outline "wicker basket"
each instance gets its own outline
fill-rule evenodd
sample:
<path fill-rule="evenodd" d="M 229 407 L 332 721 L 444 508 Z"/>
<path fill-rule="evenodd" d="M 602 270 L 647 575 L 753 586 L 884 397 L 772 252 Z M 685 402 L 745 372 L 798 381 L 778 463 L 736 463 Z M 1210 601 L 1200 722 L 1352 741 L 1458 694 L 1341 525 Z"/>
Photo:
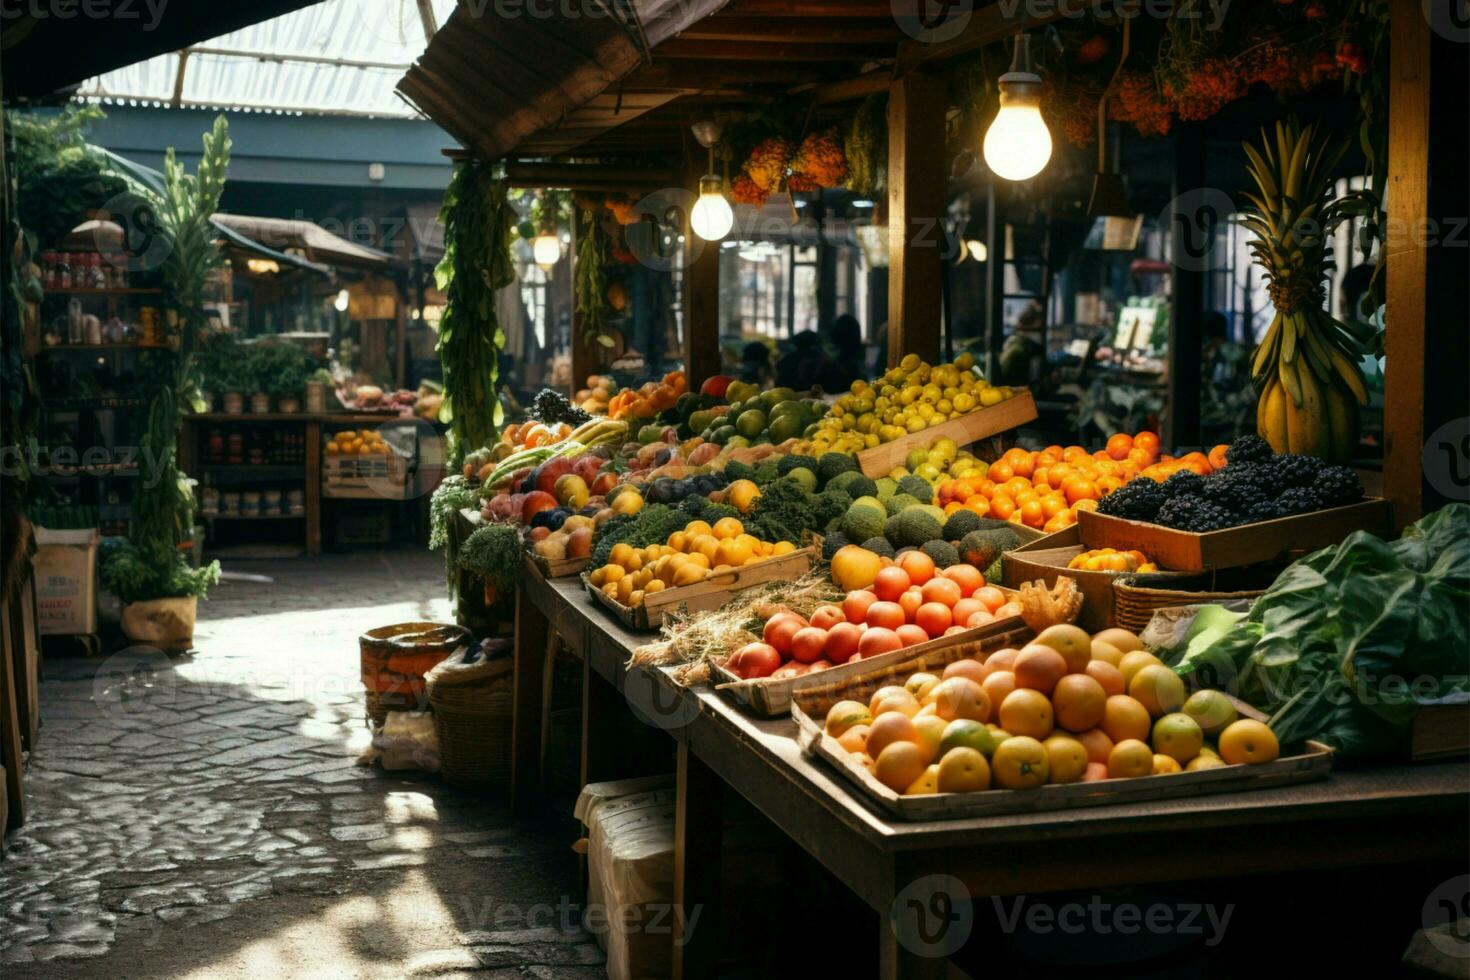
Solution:
<path fill-rule="evenodd" d="M 409 622 L 376 628 L 361 635 L 359 639 L 362 678 L 366 694 L 367 722 L 372 727 L 382 726 L 389 710 L 423 710 L 428 702 L 423 677 L 457 649 L 470 642 L 470 632 L 461 626 L 423 622 Z"/>
<path fill-rule="evenodd" d="M 1113 582 L 1115 625 L 1140 634 L 1147 626 L 1156 610 L 1164 608 L 1223 602 L 1244 599 L 1253 599 L 1263 594 L 1263 590 L 1225 592 L 1219 591 L 1154 588 L 1135 584 L 1138 576 L 1121 576 Z"/>
<path fill-rule="evenodd" d="M 508 784 L 511 770 L 512 688 L 512 662 L 509 658 L 487 659 L 475 651 L 459 651 L 433 669 L 426 677 L 429 704 L 433 713 L 440 746 L 441 774 L 448 783 L 467 788 L 482 788 Z M 467 662 L 473 652 L 478 659 Z"/>

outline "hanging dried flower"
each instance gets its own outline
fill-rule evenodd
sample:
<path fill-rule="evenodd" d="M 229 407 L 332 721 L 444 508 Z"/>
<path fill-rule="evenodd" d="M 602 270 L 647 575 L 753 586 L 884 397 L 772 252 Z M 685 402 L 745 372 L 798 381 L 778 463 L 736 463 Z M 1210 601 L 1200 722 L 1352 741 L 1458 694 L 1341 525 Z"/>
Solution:
<path fill-rule="evenodd" d="M 1140 134 L 1146 137 L 1160 137 L 1168 134 L 1172 125 L 1172 111 L 1158 91 L 1154 77 L 1149 73 L 1125 69 L 1119 76 L 1116 90 L 1109 103 L 1109 115 L 1113 120 L 1132 123 Z"/>
<path fill-rule="evenodd" d="M 793 178 L 800 174 L 803 184 L 812 186 L 791 187 L 792 190 L 813 190 L 817 188 L 831 188 L 841 186 L 848 178 L 848 160 L 842 143 L 833 130 L 824 133 L 807 135 L 791 164 Z"/>
<path fill-rule="evenodd" d="M 758 206 L 763 206 L 771 192 L 759 186 L 747 173 L 741 173 L 734 178 L 731 183 L 731 198 L 733 203 Z"/>
<path fill-rule="evenodd" d="M 609 197 L 606 202 L 607 208 L 619 225 L 626 226 L 635 224 L 640 220 L 634 202 L 626 198 L 620 197 Z"/>
<path fill-rule="evenodd" d="M 1096 137 L 1098 104 L 1104 88 L 1098 79 L 1085 76 L 1056 82 L 1049 76 L 1044 80 L 1041 102 L 1042 115 L 1049 125 L 1061 131 L 1072 144 L 1081 147 L 1089 146 Z"/>
<path fill-rule="evenodd" d="M 787 175 L 787 168 L 792 156 L 793 148 L 789 141 L 780 137 L 772 137 L 764 140 L 753 149 L 743 168 L 745 172 L 756 185 L 768 193 L 778 189 Z"/>

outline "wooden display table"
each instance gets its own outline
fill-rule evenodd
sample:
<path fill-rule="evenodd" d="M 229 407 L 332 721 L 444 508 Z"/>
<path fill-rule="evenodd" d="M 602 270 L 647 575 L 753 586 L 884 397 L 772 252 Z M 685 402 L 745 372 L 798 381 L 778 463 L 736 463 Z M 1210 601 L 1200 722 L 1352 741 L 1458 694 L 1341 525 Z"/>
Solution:
<path fill-rule="evenodd" d="M 682 908 L 711 907 L 718 892 L 722 792 L 727 786 L 739 793 L 873 909 L 881 928 L 881 977 L 930 976 L 938 962 L 907 950 L 887 923 L 897 895 L 945 875 L 959 879 L 972 898 L 1142 883 L 1334 868 L 1408 863 L 1422 860 L 1465 861 L 1470 849 L 1470 766 L 1465 762 L 1332 773 L 1326 780 L 1277 789 L 1063 811 L 908 824 L 888 820 L 861 802 L 835 772 L 800 752 L 791 719 L 755 719 L 712 690 L 678 688 L 663 670 L 627 670 L 628 656 L 650 637 L 629 632 L 592 604 L 578 579 L 548 581 L 529 560 L 517 601 L 512 803 L 519 812 L 531 808 L 538 794 L 546 638 L 551 627 L 584 663 L 582 782 L 629 775 L 612 771 L 615 755 L 629 751 L 606 735 L 616 712 L 629 712 L 663 730 L 677 743 L 676 901 Z M 717 930 L 706 927 L 675 946 L 676 977 L 714 976 Z M 1144 831 L 1169 835 L 1167 848 L 1128 847 Z M 1045 841 L 1039 860 L 1016 861 L 1020 849 Z"/>

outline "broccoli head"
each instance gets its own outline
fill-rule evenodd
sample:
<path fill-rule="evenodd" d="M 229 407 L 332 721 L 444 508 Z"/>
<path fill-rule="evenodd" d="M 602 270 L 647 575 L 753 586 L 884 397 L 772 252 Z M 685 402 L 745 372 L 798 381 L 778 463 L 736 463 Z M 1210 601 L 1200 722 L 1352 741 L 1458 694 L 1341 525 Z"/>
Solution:
<path fill-rule="evenodd" d="M 837 452 L 826 452 L 818 460 L 817 474 L 824 487 L 833 479 L 843 473 L 850 472 L 859 472 L 857 461 L 853 456 Z"/>
<path fill-rule="evenodd" d="M 895 551 L 889 542 L 884 537 L 876 536 L 864 541 L 861 546 L 865 549 L 879 555 L 891 558 L 895 557 Z"/>
<path fill-rule="evenodd" d="M 770 541 L 784 540 L 799 543 L 805 530 L 820 530 L 826 525 L 817 522 L 815 511 L 815 498 L 810 496 L 795 482 L 788 480 L 776 480 L 765 488 L 753 505 L 747 527 L 759 529 L 751 532 L 758 537 Z"/>
<path fill-rule="evenodd" d="M 934 489 L 928 482 L 921 477 L 911 474 L 900 479 L 897 485 L 897 492 L 909 494 L 921 502 L 926 504 L 933 503 L 935 498 Z"/>
<path fill-rule="evenodd" d="M 836 531 L 826 535 L 823 541 L 823 559 L 829 562 L 839 549 L 851 543 L 847 536 L 840 531 Z"/>
<path fill-rule="evenodd" d="M 969 532 L 981 529 L 981 518 L 971 510 L 962 509 L 956 511 L 948 517 L 943 526 L 943 536 L 946 541 L 955 542 L 961 541 Z"/>
<path fill-rule="evenodd" d="M 777 464 L 777 468 L 780 475 L 785 476 L 792 470 L 798 468 L 804 468 L 816 473 L 819 465 L 818 460 L 810 455 L 800 454 L 792 454 L 782 457 Z"/>
<path fill-rule="evenodd" d="M 938 568 L 946 568 L 959 563 L 959 554 L 954 545 L 946 541 L 936 539 L 925 543 L 919 550 L 930 558 Z"/>
<path fill-rule="evenodd" d="M 852 541 L 864 541 L 883 534 L 887 515 L 881 506 L 865 503 L 860 498 L 841 517 L 840 530 Z"/>
<path fill-rule="evenodd" d="M 988 568 L 1004 552 L 1018 547 L 1020 543 L 1019 537 L 1009 527 L 997 529 L 982 529 L 970 532 L 961 541 L 958 550 L 962 560 L 978 568 Z"/>
<path fill-rule="evenodd" d="M 741 479 L 754 480 L 757 471 L 747 463 L 736 460 L 731 460 L 725 465 L 724 475 L 732 481 Z"/>
<path fill-rule="evenodd" d="M 897 547 L 909 546 L 919 547 L 927 542 L 941 537 L 942 525 L 932 515 L 918 508 L 911 508 L 888 518 L 884 526 L 884 536 Z"/>
<path fill-rule="evenodd" d="M 857 471 L 848 471 L 837 474 L 824 484 L 826 489 L 843 491 L 855 499 L 864 496 L 877 496 L 877 488 L 873 480 Z M 825 456 L 841 455 L 830 453 Z"/>
<path fill-rule="evenodd" d="M 816 519 L 824 528 L 831 522 L 840 517 L 851 507 L 853 500 L 847 493 L 836 489 L 828 489 L 815 496 L 814 507 Z"/>
<path fill-rule="evenodd" d="M 894 515 L 910 507 L 920 506 L 920 501 L 909 494 L 899 493 L 887 499 L 884 503 L 889 515 Z"/>
<path fill-rule="evenodd" d="M 781 475 L 778 469 L 778 464 L 767 460 L 754 469 L 751 479 L 759 485 L 763 486 L 778 479 Z"/>

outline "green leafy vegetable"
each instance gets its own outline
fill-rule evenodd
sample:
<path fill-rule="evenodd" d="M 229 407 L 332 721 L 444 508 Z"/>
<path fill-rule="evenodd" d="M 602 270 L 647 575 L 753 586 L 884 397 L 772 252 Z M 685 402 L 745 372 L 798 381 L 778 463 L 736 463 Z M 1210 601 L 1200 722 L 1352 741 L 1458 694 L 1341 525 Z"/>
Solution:
<path fill-rule="evenodd" d="M 458 561 L 461 568 L 484 579 L 503 597 L 512 594 L 515 590 L 521 567 L 522 552 L 518 532 L 509 524 L 491 523 L 477 529 L 465 541 L 460 550 Z"/>
<path fill-rule="evenodd" d="M 1384 733 L 1402 737 L 1420 704 L 1470 688 L 1470 505 L 1452 504 L 1410 526 L 1398 541 L 1386 542 L 1362 531 L 1351 535 L 1339 545 L 1316 552 L 1289 566 L 1242 620 L 1220 634 L 1231 613 L 1201 612 L 1182 645 L 1167 658 L 1178 672 L 1215 684 L 1232 679 L 1237 695 L 1273 715 L 1271 724 L 1284 744 L 1315 737 L 1336 745 L 1345 756 L 1384 748 Z"/>
<path fill-rule="evenodd" d="M 125 604 L 156 599 L 179 597 L 205 597 L 210 588 L 218 582 L 220 574 L 218 561 L 198 569 L 190 565 L 179 555 L 176 560 L 159 564 L 126 539 L 111 539 L 105 544 L 100 567 L 100 576 L 106 588 Z"/>

